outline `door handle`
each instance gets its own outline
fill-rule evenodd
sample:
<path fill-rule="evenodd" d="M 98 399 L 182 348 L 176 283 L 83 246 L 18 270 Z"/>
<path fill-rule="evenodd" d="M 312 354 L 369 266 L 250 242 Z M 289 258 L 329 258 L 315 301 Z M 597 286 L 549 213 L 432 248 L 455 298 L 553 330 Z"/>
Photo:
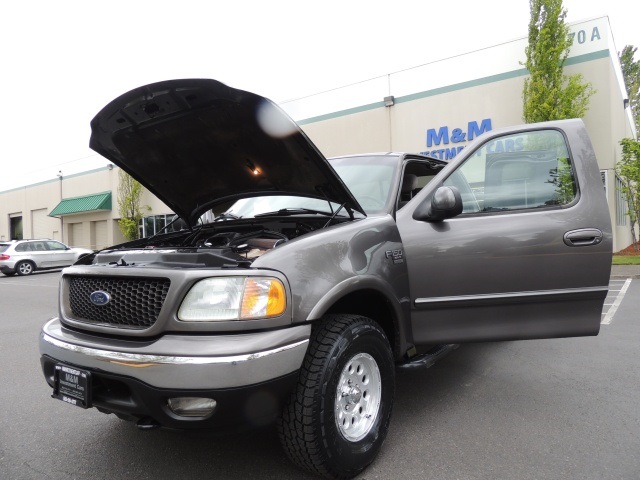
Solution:
<path fill-rule="evenodd" d="M 563 239 L 564 243 L 569 246 L 583 246 L 596 245 L 602 242 L 603 238 L 603 235 L 601 230 L 594 228 L 587 228 L 583 229 L 579 229 L 570 231 L 565 233 Z"/>

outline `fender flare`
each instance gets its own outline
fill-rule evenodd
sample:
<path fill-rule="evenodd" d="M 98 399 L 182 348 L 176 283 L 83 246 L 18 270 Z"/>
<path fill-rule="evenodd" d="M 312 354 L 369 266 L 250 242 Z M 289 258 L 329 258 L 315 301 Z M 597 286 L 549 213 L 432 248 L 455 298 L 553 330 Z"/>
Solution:
<path fill-rule="evenodd" d="M 309 313 L 306 319 L 307 322 L 319 320 L 339 300 L 352 293 L 365 290 L 372 290 L 378 293 L 388 301 L 394 318 L 392 320 L 395 326 L 398 337 L 396 345 L 401 351 L 395 352 L 400 355 L 404 354 L 408 345 L 412 345 L 412 336 L 406 329 L 411 327 L 403 312 L 403 303 L 406 303 L 408 308 L 410 301 L 409 297 L 398 299 L 395 295 L 391 286 L 386 282 L 377 277 L 371 276 L 353 276 L 342 281 L 333 287 L 320 299 Z"/>

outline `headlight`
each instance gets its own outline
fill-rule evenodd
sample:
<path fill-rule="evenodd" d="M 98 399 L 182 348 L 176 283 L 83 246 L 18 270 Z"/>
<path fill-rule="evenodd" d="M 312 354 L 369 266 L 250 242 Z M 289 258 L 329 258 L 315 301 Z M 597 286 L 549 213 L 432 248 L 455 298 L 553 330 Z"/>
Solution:
<path fill-rule="evenodd" d="M 187 294 L 178 312 L 178 318 L 183 321 L 200 322 L 238 320 L 274 317 L 282 314 L 286 307 L 286 297 L 284 287 L 281 281 L 275 278 L 267 277 L 222 277 L 205 279 L 196 283 Z"/>

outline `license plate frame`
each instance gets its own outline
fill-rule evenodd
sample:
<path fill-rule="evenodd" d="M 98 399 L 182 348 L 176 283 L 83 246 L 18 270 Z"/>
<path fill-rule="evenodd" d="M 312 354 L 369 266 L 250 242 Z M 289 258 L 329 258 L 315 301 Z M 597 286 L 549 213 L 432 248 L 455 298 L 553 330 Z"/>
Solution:
<path fill-rule="evenodd" d="M 54 388 L 52 397 L 73 405 L 86 409 L 91 407 L 91 372 L 75 367 L 63 364 L 56 364 L 54 372 Z"/>

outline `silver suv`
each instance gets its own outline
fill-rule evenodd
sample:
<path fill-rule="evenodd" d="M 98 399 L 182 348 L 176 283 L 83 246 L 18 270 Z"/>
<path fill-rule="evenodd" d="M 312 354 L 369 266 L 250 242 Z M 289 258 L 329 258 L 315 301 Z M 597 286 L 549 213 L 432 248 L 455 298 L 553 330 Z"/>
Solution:
<path fill-rule="evenodd" d="M 22 275 L 29 275 L 37 270 L 65 267 L 74 264 L 82 255 L 93 253 L 92 250 L 81 248 L 73 248 L 54 240 L 42 239 L 38 240 L 20 240 L 0 243 L 0 270 L 4 275 L 11 276 L 15 274 Z"/>

